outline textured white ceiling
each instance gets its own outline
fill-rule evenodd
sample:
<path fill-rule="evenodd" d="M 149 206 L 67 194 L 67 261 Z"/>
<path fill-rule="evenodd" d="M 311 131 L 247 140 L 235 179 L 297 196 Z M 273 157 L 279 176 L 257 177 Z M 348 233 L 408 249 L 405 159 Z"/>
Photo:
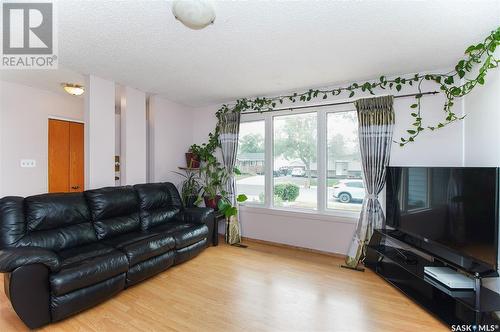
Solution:
<path fill-rule="evenodd" d="M 162 95 L 171 100 L 188 105 L 198 106 L 232 100 L 244 96 L 267 95 L 289 90 L 328 85 L 349 80 L 378 77 L 379 74 L 398 74 L 447 67 L 454 64 L 468 44 L 479 41 L 500 23 L 500 0 L 461 1 L 447 0 L 397 1 L 275 1 L 215 2 L 217 18 L 214 25 L 199 31 L 190 30 L 174 19 L 168 1 L 103 1 L 59 0 L 58 5 L 60 66 L 84 74 L 92 73 L 141 90 Z"/>

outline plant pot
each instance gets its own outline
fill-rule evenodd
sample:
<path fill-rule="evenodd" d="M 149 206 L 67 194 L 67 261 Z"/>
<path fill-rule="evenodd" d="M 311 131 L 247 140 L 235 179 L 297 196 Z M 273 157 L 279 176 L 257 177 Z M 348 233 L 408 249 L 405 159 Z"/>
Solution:
<path fill-rule="evenodd" d="M 185 204 L 186 207 L 189 208 L 195 207 L 195 203 L 197 199 L 197 196 L 195 195 L 191 195 L 186 197 Z"/>
<path fill-rule="evenodd" d="M 215 196 L 217 197 L 211 198 L 205 196 L 204 199 L 205 202 L 205 206 L 214 209 L 216 212 L 218 209 L 218 204 L 221 198 L 221 196 L 219 195 Z"/>
<path fill-rule="evenodd" d="M 199 156 L 195 155 L 194 153 L 188 152 L 189 153 L 185 153 L 186 163 L 188 168 L 198 168 L 200 167 L 200 163 Z"/>

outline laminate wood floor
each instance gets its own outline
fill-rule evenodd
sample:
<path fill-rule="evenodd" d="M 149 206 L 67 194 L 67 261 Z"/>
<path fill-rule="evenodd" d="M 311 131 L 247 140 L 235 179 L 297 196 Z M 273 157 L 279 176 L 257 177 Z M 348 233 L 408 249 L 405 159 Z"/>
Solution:
<path fill-rule="evenodd" d="M 222 244 L 217 247 L 210 247 L 197 257 L 126 290 L 104 303 L 61 322 L 43 327 L 43 331 L 297 331 L 450 331 L 447 327 L 369 270 L 363 273 L 339 268 L 342 259 L 320 254 L 247 241 L 249 248 L 245 249 Z M 17 317 L 5 295 L 0 293 L 0 332 L 28 330 Z M 1 278 L 0 289 L 3 289 L 3 278 Z"/>

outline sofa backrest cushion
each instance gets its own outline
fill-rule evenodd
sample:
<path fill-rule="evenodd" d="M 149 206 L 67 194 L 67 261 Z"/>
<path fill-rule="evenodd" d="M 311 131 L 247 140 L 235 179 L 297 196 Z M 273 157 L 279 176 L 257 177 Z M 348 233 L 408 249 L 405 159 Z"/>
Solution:
<path fill-rule="evenodd" d="M 19 246 L 35 246 L 57 251 L 70 248 L 92 242 L 96 240 L 95 232 L 90 221 L 90 216 L 83 193 L 51 193 L 46 194 L 31 196 L 24 199 L 24 205 L 25 233 L 18 243 Z"/>
<path fill-rule="evenodd" d="M 26 230 L 26 225 L 24 215 L 24 198 L 20 197 L 9 196 L 0 199 L 0 249 L 1 249 L 13 246 L 19 241 L 20 241 L 25 234 Z"/>
<path fill-rule="evenodd" d="M 175 220 L 175 217 L 182 208 L 182 201 L 176 187 L 171 183 L 165 182 L 167 183 L 156 183 L 135 185 L 134 188 L 138 194 L 140 205 L 140 212 L 141 228 L 144 230 Z"/>
<path fill-rule="evenodd" d="M 139 203 L 137 195 L 132 186 L 124 186 L 122 187 L 109 187 L 86 191 L 85 193 L 90 211 L 92 220 L 98 239 L 103 239 L 140 229 L 139 210 Z"/>
<path fill-rule="evenodd" d="M 27 197 L 25 200 L 25 215 L 28 231 L 35 231 L 46 230 L 64 226 L 82 223 L 86 222 L 90 222 L 90 214 L 84 197 L 82 193 L 56 193 L 54 194 L 46 194 Z"/>

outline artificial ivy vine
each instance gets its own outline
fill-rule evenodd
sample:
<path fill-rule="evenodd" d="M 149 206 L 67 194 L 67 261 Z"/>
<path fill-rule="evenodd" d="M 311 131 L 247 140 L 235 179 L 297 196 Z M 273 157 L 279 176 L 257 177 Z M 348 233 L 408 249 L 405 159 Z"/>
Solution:
<path fill-rule="evenodd" d="M 324 90 L 318 89 L 311 89 L 305 92 L 276 97 L 258 97 L 254 99 L 243 98 L 236 101 L 234 105 L 223 105 L 216 113 L 218 123 L 225 112 L 239 112 L 243 113 L 248 110 L 260 112 L 271 111 L 285 101 L 298 102 L 308 102 L 315 99 L 327 99 L 332 96 L 336 96 L 346 93 L 350 99 L 358 92 L 368 92 L 373 95 L 376 88 L 400 91 L 404 85 L 417 86 L 418 92 L 415 97 L 416 101 L 410 107 L 414 121 L 406 131 L 407 135 L 394 142 L 402 146 L 414 141 L 418 135 L 426 129 L 433 131 L 444 127 L 458 120 L 462 120 L 465 116 L 459 116 L 453 112 L 455 99 L 460 98 L 471 92 L 477 84 L 483 85 L 488 71 L 498 67 L 500 60 L 493 54 L 500 43 L 500 26 L 488 36 L 479 44 L 469 46 L 465 51 L 465 57 L 458 62 L 453 71 L 442 74 L 415 74 L 414 76 L 389 79 L 385 76 L 381 76 L 378 81 L 372 81 L 353 83 L 348 86 Z M 443 105 L 444 117 L 442 121 L 434 125 L 424 126 L 421 111 L 421 101 L 422 93 L 421 86 L 424 81 L 435 82 L 447 99 Z M 203 145 L 206 154 L 212 154 L 219 145 L 219 126 L 217 125 L 214 132 L 209 134 L 209 142 Z M 473 68 L 478 68 L 477 74 L 472 78 L 465 77 L 473 74 Z"/>

